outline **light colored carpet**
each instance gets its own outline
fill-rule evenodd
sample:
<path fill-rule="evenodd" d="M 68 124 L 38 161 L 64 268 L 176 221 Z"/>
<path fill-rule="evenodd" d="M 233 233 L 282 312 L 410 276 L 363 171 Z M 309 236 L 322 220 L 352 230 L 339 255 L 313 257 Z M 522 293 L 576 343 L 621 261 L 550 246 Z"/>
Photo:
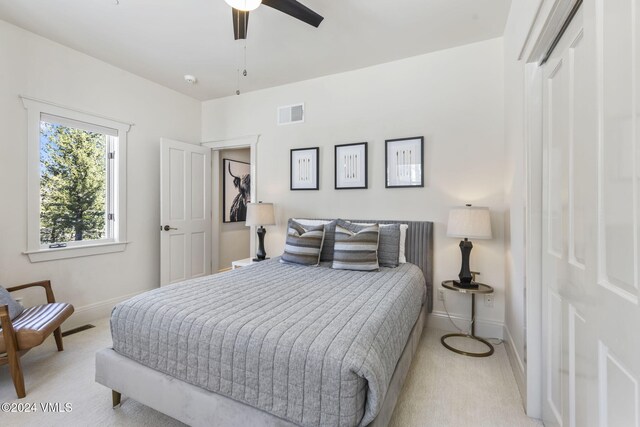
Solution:
<path fill-rule="evenodd" d="M 496 347 L 496 352 L 492 357 L 479 359 L 458 355 L 441 346 L 439 338 L 444 332 L 427 329 L 424 334 L 391 422 L 390 427 L 467 426 L 536 426 L 542 424 L 525 416 L 506 353 L 502 345 Z M 94 352 L 111 345 L 108 319 L 94 323 L 96 328 L 65 337 L 65 352 L 58 353 L 51 338 L 22 358 L 28 397 L 17 401 L 7 366 L 0 367 L 0 402 L 18 402 L 22 404 L 36 404 L 36 413 L 0 413 L 0 426 L 87 426 L 91 425 L 110 426 L 184 426 L 181 423 L 123 396 L 122 405 L 114 410 L 111 406 L 111 392 L 94 381 Z M 71 403 L 71 412 L 59 413 L 44 413 L 40 403 Z"/>

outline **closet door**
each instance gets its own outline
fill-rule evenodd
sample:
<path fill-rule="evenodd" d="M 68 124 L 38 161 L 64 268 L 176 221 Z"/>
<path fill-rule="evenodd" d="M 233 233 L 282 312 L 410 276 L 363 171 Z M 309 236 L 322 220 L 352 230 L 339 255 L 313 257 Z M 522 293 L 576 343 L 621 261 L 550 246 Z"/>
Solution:
<path fill-rule="evenodd" d="M 585 0 L 544 68 L 543 117 L 544 144 L 543 193 L 543 418 L 547 426 L 639 426 L 638 380 L 640 371 L 640 309 L 638 305 L 639 221 L 638 173 L 639 86 L 640 8 L 635 0 Z"/>

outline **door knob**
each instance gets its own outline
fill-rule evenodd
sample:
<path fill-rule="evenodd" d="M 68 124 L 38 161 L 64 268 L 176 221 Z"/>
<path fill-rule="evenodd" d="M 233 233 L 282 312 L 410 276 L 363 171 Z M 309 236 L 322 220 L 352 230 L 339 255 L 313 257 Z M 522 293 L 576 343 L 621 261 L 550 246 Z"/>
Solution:
<path fill-rule="evenodd" d="M 165 231 L 175 230 L 179 230 L 176 228 L 170 227 L 169 225 L 165 225 L 165 226 L 161 228 Z"/>

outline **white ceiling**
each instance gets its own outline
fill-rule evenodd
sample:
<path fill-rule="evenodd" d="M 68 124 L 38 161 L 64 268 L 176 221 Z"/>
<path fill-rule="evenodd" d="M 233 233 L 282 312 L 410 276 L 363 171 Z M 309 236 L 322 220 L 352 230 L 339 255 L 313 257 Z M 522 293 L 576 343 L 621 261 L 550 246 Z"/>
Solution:
<path fill-rule="evenodd" d="M 248 76 L 241 78 L 240 89 L 245 92 L 355 69 L 501 36 L 505 26 L 510 0 L 302 0 L 301 2 L 325 17 L 318 30 L 264 5 L 250 14 L 247 47 Z M 243 41 L 233 41 L 231 9 L 223 0 L 118 0 L 85 0 L 0 0 L 0 18 L 38 34 L 193 97 L 203 100 L 235 94 L 237 82 L 237 68 L 242 66 Z M 196 86 L 188 86 L 183 79 L 184 74 L 193 74 L 200 80 Z"/>

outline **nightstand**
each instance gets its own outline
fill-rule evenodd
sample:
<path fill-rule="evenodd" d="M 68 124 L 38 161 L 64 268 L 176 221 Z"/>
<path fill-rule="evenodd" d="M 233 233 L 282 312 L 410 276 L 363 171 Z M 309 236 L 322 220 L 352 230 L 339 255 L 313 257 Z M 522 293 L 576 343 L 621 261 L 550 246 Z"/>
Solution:
<path fill-rule="evenodd" d="M 253 261 L 253 258 L 245 258 L 245 259 L 233 261 L 232 264 L 232 269 L 236 270 L 235 269 L 248 266 L 255 263 L 257 261 Z"/>
<path fill-rule="evenodd" d="M 457 286 L 453 280 L 442 281 L 442 287 L 451 290 L 456 291 L 460 293 L 471 294 L 471 316 L 472 322 L 470 334 L 456 333 L 446 334 L 441 337 L 441 343 L 449 350 L 463 355 L 475 357 L 488 357 L 494 353 L 494 346 L 485 340 L 476 336 L 475 335 L 475 294 L 490 294 L 494 292 L 493 288 L 488 285 L 476 282 L 475 283 L 479 286 L 476 288 L 464 288 Z M 488 347 L 488 351 L 480 353 L 469 352 L 458 349 L 446 343 L 446 339 L 452 337 L 460 337 L 472 339 L 482 343 Z"/>

